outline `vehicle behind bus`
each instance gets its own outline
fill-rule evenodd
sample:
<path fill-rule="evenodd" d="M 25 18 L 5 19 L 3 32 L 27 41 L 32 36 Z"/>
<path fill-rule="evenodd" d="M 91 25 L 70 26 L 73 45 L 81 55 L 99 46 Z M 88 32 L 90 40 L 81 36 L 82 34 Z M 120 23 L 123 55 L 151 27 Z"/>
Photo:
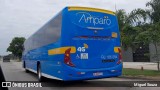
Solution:
<path fill-rule="evenodd" d="M 28 70 L 38 73 L 39 80 L 41 80 L 41 77 L 44 76 L 49 78 L 67 81 L 76 80 L 81 80 L 112 77 L 120 76 L 122 73 L 122 58 L 120 44 L 120 36 L 117 19 L 114 12 L 106 10 L 100 9 L 91 8 L 83 7 L 66 7 L 55 17 L 29 38 L 29 40 L 25 42 L 25 50 L 23 54 L 23 66 Z"/>

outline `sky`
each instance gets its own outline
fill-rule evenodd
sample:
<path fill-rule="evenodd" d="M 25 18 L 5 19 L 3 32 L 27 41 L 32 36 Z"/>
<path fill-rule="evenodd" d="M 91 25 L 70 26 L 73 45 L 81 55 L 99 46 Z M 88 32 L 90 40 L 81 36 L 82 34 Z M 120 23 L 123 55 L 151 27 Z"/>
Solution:
<path fill-rule="evenodd" d="M 14 37 L 23 37 L 27 38 L 35 32 L 54 16 L 56 14 L 65 7 L 68 6 L 82 6 L 98 8 L 110 10 L 115 11 L 117 9 L 125 9 L 127 13 L 128 13 L 134 9 L 139 8 L 141 8 L 146 9 L 145 4 L 147 2 L 151 0 L 0 0 L 0 55 L 5 55 L 10 54 L 10 52 L 6 52 L 6 50 L 10 43 Z"/>

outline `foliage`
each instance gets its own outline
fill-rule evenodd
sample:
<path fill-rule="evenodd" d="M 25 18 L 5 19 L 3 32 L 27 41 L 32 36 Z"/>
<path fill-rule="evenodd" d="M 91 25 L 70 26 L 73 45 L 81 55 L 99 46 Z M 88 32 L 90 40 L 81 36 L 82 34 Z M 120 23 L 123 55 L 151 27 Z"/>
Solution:
<path fill-rule="evenodd" d="M 135 41 L 138 43 L 142 43 L 146 45 L 148 45 L 151 41 L 152 38 L 150 37 L 152 37 L 150 31 L 149 32 L 150 28 L 150 24 L 144 24 L 142 25 L 141 25 L 136 26 L 142 29 L 140 31 L 139 29 L 137 36 L 135 37 Z"/>
<path fill-rule="evenodd" d="M 150 2 L 146 3 L 146 6 L 151 8 L 147 10 L 146 10 L 150 20 L 151 20 L 152 23 L 156 23 L 160 21 L 160 0 L 152 0 Z"/>
<path fill-rule="evenodd" d="M 17 37 L 13 38 L 11 43 L 10 44 L 10 45 L 7 49 L 7 51 L 12 52 L 13 55 L 17 57 L 21 58 L 23 50 L 23 44 L 25 40 L 25 38 L 23 37 Z"/>
<path fill-rule="evenodd" d="M 121 32 L 122 46 L 126 48 L 129 47 L 131 47 L 133 50 L 137 45 L 142 43 L 143 44 L 148 45 L 149 43 L 153 43 L 155 47 L 156 51 L 156 55 L 158 63 L 157 64 L 158 70 L 160 70 L 160 66 L 159 63 L 160 61 L 158 57 L 158 45 L 160 41 L 160 0 L 151 0 L 150 2 L 146 3 L 146 6 L 150 8 L 145 10 L 140 9 L 136 9 L 131 12 L 132 13 L 126 14 L 127 13 L 123 10 L 119 10 L 116 12 L 117 14 L 118 19 L 119 23 L 120 30 Z"/>
<path fill-rule="evenodd" d="M 157 58 L 157 67 L 159 71 L 160 69 L 160 63 L 158 51 L 158 46 L 157 45 L 159 44 L 160 40 L 160 0 L 152 0 L 145 5 L 148 7 L 150 7 L 150 9 L 146 10 L 148 17 L 150 20 L 150 29 L 148 31 L 149 35 L 150 33 L 151 43 L 152 41 L 155 47 L 156 51 L 155 57 L 156 55 Z"/>
<path fill-rule="evenodd" d="M 128 14 L 124 11 L 126 10 L 121 9 L 117 11 L 116 10 L 117 19 L 118 17 L 119 26 L 121 34 L 122 46 L 123 47 L 126 49 L 129 47 L 133 48 L 132 49 L 136 48 L 136 44 L 134 43 L 136 43 L 135 38 L 141 29 L 140 27 L 134 27 L 143 21 L 146 21 L 146 15 L 144 10 L 140 9 L 136 9 L 132 11 L 130 11 L 132 12 Z"/>

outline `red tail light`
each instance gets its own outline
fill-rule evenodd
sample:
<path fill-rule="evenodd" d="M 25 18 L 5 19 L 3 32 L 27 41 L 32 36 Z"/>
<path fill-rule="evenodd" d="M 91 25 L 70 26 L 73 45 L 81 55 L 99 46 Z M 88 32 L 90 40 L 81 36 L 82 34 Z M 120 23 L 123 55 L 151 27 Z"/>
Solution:
<path fill-rule="evenodd" d="M 119 54 L 119 59 L 117 63 L 118 64 L 120 64 L 122 61 L 122 53 L 120 48 L 118 48 Z"/>
<path fill-rule="evenodd" d="M 70 48 L 65 51 L 64 62 L 66 64 L 73 67 L 75 66 L 72 62 L 70 56 L 70 54 L 71 48 Z"/>

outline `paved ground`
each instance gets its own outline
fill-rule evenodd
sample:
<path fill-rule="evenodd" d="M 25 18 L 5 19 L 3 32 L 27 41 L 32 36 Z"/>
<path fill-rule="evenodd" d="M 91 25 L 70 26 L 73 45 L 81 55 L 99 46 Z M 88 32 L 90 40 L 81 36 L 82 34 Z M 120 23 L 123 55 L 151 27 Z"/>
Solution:
<path fill-rule="evenodd" d="M 140 69 L 142 68 L 140 67 L 142 67 L 147 70 L 157 70 L 157 63 L 143 62 L 123 62 L 123 67 L 126 68 Z"/>
<path fill-rule="evenodd" d="M 70 84 L 69 83 L 69 87 L 62 87 L 58 85 L 59 81 L 54 80 L 46 79 L 47 81 L 42 83 L 45 85 L 47 85 L 51 87 L 35 88 L 9 88 L 9 90 L 73 90 L 77 89 L 78 90 L 83 90 L 81 89 L 86 90 L 152 90 L 150 89 L 155 90 L 160 90 L 160 88 L 158 87 L 153 88 L 145 87 L 141 88 L 131 87 L 100 87 L 104 85 L 102 84 L 105 84 L 105 81 L 141 81 L 143 80 L 135 79 L 118 78 L 109 78 L 105 79 L 99 79 L 91 81 L 79 82 L 74 82 Z M 37 81 L 37 75 L 33 73 L 29 72 L 31 73 L 26 73 L 22 67 L 22 66 L 21 62 L 1 62 L 1 64 L 5 77 L 7 81 Z M 129 83 L 121 82 L 119 84 L 120 86 L 124 86 L 128 84 Z M 112 82 L 113 86 L 114 85 L 118 84 L 116 82 Z M 97 85 L 98 85 L 99 83 L 99 87 L 93 87 Z M 94 82 L 95 81 L 97 82 Z"/>

